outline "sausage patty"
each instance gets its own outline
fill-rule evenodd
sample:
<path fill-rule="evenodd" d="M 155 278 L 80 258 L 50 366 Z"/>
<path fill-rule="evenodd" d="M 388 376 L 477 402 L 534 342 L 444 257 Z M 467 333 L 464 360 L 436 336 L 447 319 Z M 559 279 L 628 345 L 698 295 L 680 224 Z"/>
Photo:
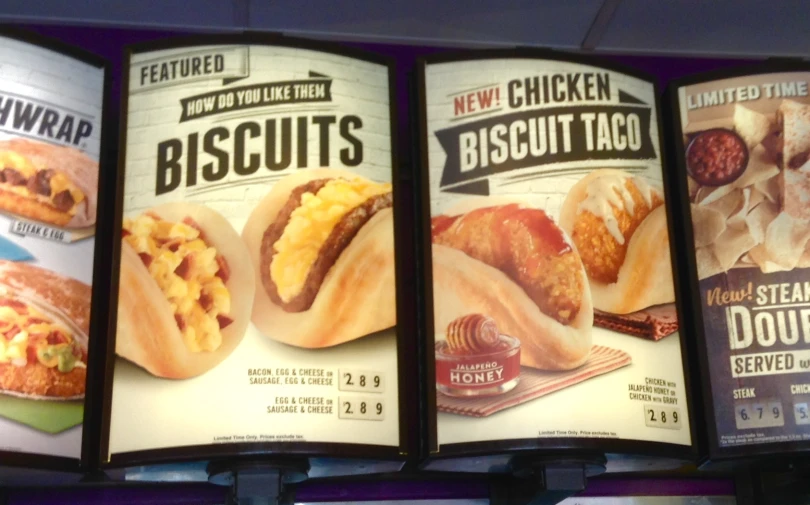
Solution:
<path fill-rule="evenodd" d="M 343 251 L 362 227 L 379 211 L 392 206 L 392 192 L 371 197 L 361 204 L 345 214 L 330 233 L 320 250 L 318 257 L 308 272 L 304 286 L 300 293 L 288 302 L 284 302 L 279 295 L 278 288 L 271 275 L 270 266 L 277 251 L 274 246 L 281 237 L 293 213 L 301 204 L 302 196 L 306 193 L 315 194 L 332 179 L 315 179 L 295 188 L 273 223 L 264 231 L 260 251 L 260 266 L 262 283 L 268 295 L 274 303 L 287 312 L 301 312 L 310 309 L 326 275 Z"/>

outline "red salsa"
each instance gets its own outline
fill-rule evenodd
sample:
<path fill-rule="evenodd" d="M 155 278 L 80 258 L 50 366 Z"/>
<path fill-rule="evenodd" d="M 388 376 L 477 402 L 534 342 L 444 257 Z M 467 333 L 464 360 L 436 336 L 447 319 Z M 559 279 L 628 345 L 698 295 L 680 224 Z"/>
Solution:
<path fill-rule="evenodd" d="M 717 128 L 704 131 L 697 134 L 690 142 L 686 150 L 687 169 L 690 176 L 701 185 L 710 186 L 720 186 L 728 184 L 740 177 L 745 170 L 748 162 L 748 150 L 746 144 L 739 135 L 728 129 Z"/>

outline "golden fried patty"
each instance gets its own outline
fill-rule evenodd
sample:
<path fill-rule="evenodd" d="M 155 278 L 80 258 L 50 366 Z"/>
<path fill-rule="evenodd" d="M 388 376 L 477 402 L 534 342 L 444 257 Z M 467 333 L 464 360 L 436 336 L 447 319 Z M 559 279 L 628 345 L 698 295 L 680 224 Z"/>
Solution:
<path fill-rule="evenodd" d="M 24 366 L 0 365 L 0 390 L 30 395 L 61 398 L 67 398 L 85 395 L 86 373 L 86 368 L 82 367 L 73 368 L 70 372 L 64 373 L 55 368 L 50 368 L 37 363 L 30 363 Z"/>
<path fill-rule="evenodd" d="M 469 256 L 501 271 L 520 286 L 535 303 L 542 312 L 563 324 L 569 324 L 579 312 L 584 288 L 579 256 L 566 241 L 562 231 L 541 209 L 522 208 L 514 204 L 484 208 L 456 217 L 438 216 L 433 219 L 433 242 L 460 250 Z"/>
<path fill-rule="evenodd" d="M 611 204 L 612 211 L 617 221 L 619 230 L 624 239 L 624 243 L 619 243 L 608 229 L 603 219 L 586 210 L 578 214 L 572 233 L 572 239 L 578 250 L 585 268 L 590 278 L 600 282 L 609 284 L 617 281 L 619 270 L 624 262 L 630 238 L 641 223 L 653 210 L 664 202 L 657 193 L 652 194 L 652 206 L 648 206 L 642 194 L 630 178 L 625 181 L 625 186 L 632 198 L 634 205 L 632 214 L 625 209 Z"/>

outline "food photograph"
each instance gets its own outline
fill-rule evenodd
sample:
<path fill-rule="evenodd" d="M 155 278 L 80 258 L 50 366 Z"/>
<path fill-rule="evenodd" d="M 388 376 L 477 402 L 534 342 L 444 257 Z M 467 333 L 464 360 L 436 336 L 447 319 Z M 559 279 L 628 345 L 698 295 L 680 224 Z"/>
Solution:
<path fill-rule="evenodd" d="M 101 140 L 105 71 L 104 61 L 80 51 L 68 51 L 50 41 L 30 41 L 23 35 L 0 36 L 0 65 L 3 77 L 0 81 L 0 451 L 4 460 L 14 463 L 23 458 L 39 462 L 54 457 L 77 462 L 81 456 L 88 373 L 92 298 L 99 184 L 99 160 L 104 152 Z"/>
<path fill-rule="evenodd" d="M 727 454 L 755 445 L 771 450 L 810 440 L 807 389 L 803 386 L 808 367 L 807 353 L 810 336 L 807 283 L 810 264 L 810 111 L 809 73 L 804 69 L 778 71 L 764 67 L 747 75 L 742 71 L 720 78 L 673 87 L 680 122 L 679 143 L 681 196 L 689 213 L 692 239 L 685 251 L 695 263 L 689 286 L 700 294 L 692 300 L 697 322 L 696 337 L 705 355 L 715 358 L 702 362 L 706 399 L 711 403 L 711 452 Z"/>
<path fill-rule="evenodd" d="M 607 439 L 690 446 L 691 438 L 681 338 L 675 294 L 654 85 L 633 75 L 576 62 L 517 56 L 504 59 L 483 52 L 474 58 L 427 60 L 423 70 L 425 167 L 429 188 L 438 441 L 440 446 L 491 441 L 565 439 L 568 445 Z"/>
<path fill-rule="evenodd" d="M 281 45 L 247 45 L 232 37 L 227 45 L 199 45 L 199 41 L 155 50 L 148 46 L 130 54 L 120 260 L 108 454 L 110 461 L 125 461 L 147 451 L 185 450 L 207 455 L 214 445 L 256 443 L 359 444 L 395 454 L 400 442 L 392 147 L 388 65 L 316 49 Z M 202 55 L 223 63 L 220 73 L 200 79 L 151 82 L 140 78 L 142 70 Z M 217 107 L 202 114 L 185 105 L 208 99 Z M 185 419 L 207 419 L 190 430 Z"/>

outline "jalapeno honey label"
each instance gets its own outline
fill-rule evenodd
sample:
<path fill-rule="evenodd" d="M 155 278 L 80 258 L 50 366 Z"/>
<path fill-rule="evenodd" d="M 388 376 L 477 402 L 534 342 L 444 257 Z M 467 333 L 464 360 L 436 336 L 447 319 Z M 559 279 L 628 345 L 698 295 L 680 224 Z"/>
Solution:
<path fill-rule="evenodd" d="M 694 239 L 694 251 L 700 296 L 704 339 L 702 351 L 713 357 L 708 363 L 714 405 L 717 445 L 722 448 L 745 445 L 810 440 L 810 386 L 810 270 L 810 226 L 808 222 L 810 131 L 810 72 L 789 72 L 742 76 L 677 88 L 682 139 L 683 166 L 678 167 L 680 177 L 685 180 Z"/>
<path fill-rule="evenodd" d="M 399 440 L 391 132 L 389 70 L 385 64 L 310 49 L 265 45 L 184 46 L 132 54 L 129 61 L 124 194 L 116 350 L 109 446 L 111 455 L 136 451 L 225 443 L 276 442 L 363 444 L 396 448 Z"/>
<path fill-rule="evenodd" d="M 104 78 L 104 65 L 69 56 L 58 49 L 34 44 L 13 36 L 0 35 L 0 212 L 0 410 L 0 451 L 20 452 L 80 459 L 86 384 L 98 185 Z"/>
<path fill-rule="evenodd" d="M 651 82 L 598 66 L 539 58 L 488 58 L 482 55 L 471 60 L 429 62 L 423 68 L 427 151 L 425 157 L 431 219 L 434 337 L 439 446 L 487 441 L 559 438 L 631 440 L 690 445 L 691 441 L 663 191 L 655 92 Z"/>

